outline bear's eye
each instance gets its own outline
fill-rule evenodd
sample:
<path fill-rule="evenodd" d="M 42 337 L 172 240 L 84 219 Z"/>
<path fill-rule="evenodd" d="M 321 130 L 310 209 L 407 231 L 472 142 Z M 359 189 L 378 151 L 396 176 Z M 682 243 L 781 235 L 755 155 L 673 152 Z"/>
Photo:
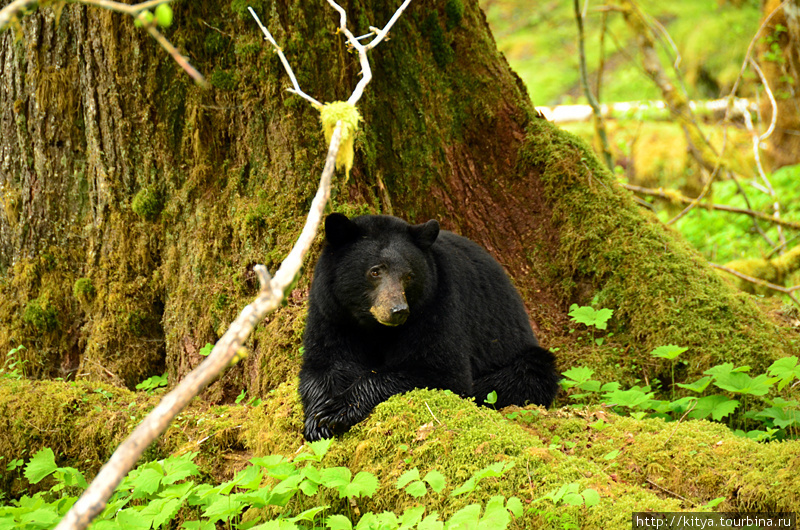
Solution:
<path fill-rule="evenodd" d="M 374 278 L 378 278 L 380 277 L 382 272 L 382 268 L 380 266 L 376 266 L 369 269 L 368 273 L 369 277 Z"/>

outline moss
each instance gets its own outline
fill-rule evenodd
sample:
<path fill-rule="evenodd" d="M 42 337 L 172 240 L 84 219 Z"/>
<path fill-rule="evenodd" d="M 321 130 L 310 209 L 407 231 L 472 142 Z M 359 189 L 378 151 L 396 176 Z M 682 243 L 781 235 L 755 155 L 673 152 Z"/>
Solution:
<path fill-rule="evenodd" d="M 73 296 L 80 301 L 84 303 L 89 301 L 94 298 L 96 294 L 96 290 L 92 281 L 90 278 L 80 278 L 73 284 Z"/>
<path fill-rule="evenodd" d="M 615 310 L 612 325 L 630 341 L 622 374 L 612 361 L 601 356 L 581 360 L 571 352 L 561 350 L 561 365 L 590 364 L 606 379 L 632 384 L 634 380 L 652 376 L 664 368 L 654 364 L 648 353 L 659 345 L 674 344 L 690 347 L 690 368 L 685 375 L 693 379 L 711 366 L 725 360 L 763 370 L 776 359 L 792 353 L 793 347 L 786 332 L 765 318 L 754 302 L 725 285 L 693 249 L 653 217 L 637 209 L 628 193 L 618 187 L 611 176 L 583 142 L 543 120 L 533 120 L 521 156 L 520 166 L 521 178 L 533 171 L 541 175 L 544 193 L 552 211 L 552 223 L 559 233 L 560 243 L 554 262 L 561 275 L 578 279 L 573 283 L 561 283 L 563 300 L 586 305 L 593 296 L 598 306 Z M 591 286 L 588 290 L 580 287 L 585 282 Z"/>
<path fill-rule="evenodd" d="M 438 15 L 436 11 L 432 11 L 425 20 L 423 24 L 422 29 L 430 44 L 435 61 L 441 69 L 453 62 L 455 53 L 450 45 L 447 41 L 444 31 L 441 26 Z"/>
<path fill-rule="evenodd" d="M 219 69 L 215 69 L 212 73 L 209 79 L 211 85 L 221 90 L 230 91 L 235 89 L 238 81 L 235 75 L 227 71 Z"/>
<path fill-rule="evenodd" d="M 464 6 L 462 0 L 447 0 L 445 4 L 446 26 L 448 31 L 449 31 L 459 26 L 464 14 Z"/>
<path fill-rule="evenodd" d="M 26 306 L 22 317 L 25 322 L 31 325 L 39 331 L 46 332 L 50 332 L 55 331 L 58 326 L 57 310 L 50 302 L 48 298 L 44 297 L 40 297 L 29 301 Z"/>
<path fill-rule="evenodd" d="M 142 187 L 132 200 L 131 207 L 132 211 L 141 218 L 148 221 L 154 221 L 160 213 L 163 207 L 163 201 L 159 192 L 150 187 Z"/>
<path fill-rule="evenodd" d="M 520 423 L 525 429 L 542 438 L 546 445 L 557 441 L 558 451 L 575 454 L 601 465 L 609 466 L 621 482 L 645 485 L 655 491 L 662 489 L 682 498 L 687 505 L 702 505 L 717 497 L 725 497 L 726 501 L 718 507 L 718 511 L 787 511 L 800 500 L 800 486 L 787 478 L 797 473 L 799 464 L 794 456 L 800 448 L 799 441 L 759 443 L 735 436 L 725 425 L 701 420 L 667 423 L 659 419 L 637 420 L 608 413 L 600 408 L 583 409 L 544 411 L 533 409 L 534 414 L 526 415 Z M 607 456 L 616 451 L 612 459 Z M 516 407 L 507 410 L 520 411 Z"/>

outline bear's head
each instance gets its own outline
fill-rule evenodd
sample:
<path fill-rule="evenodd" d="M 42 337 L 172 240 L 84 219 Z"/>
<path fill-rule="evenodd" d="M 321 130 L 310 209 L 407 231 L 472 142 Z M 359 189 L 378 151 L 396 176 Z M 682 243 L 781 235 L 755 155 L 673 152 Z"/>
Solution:
<path fill-rule="evenodd" d="M 372 326 L 379 324 L 392 327 L 403 325 L 431 295 L 434 288 L 436 269 L 430 250 L 439 233 L 439 224 L 435 219 L 419 225 L 411 225 L 395 217 L 366 215 L 350 219 L 343 214 L 332 213 L 325 220 L 326 244 L 316 270 L 328 273 L 326 279 L 319 278 L 330 288 L 330 294 L 359 325 Z"/>

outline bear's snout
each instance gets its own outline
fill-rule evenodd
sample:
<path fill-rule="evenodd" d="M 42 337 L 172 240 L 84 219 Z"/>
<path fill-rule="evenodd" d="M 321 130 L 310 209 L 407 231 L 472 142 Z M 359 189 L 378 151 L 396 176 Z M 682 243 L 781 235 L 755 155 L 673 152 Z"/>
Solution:
<path fill-rule="evenodd" d="M 405 323 L 410 314 L 410 309 L 406 299 L 402 285 L 397 281 L 393 281 L 386 279 L 378 289 L 373 303 L 370 308 L 370 312 L 377 321 L 381 324 L 389 326 L 399 326 Z"/>

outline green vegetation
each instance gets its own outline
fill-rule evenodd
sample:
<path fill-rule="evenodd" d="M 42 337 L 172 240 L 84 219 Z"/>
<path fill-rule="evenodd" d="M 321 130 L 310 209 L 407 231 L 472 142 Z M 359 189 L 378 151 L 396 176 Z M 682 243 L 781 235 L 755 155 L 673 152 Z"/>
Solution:
<path fill-rule="evenodd" d="M 417 528 L 423 530 L 486 528 L 505 529 L 513 518 L 520 518 L 525 510 L 518 497 L 492 496 L 483 506 L 479 503 L 470 504 L 457 511 L 444 523 L 438 513 L 418 504 L 398 515 L 391 511 L 358 513 L 349 508 L 361 497 L 372 497 L 378 489 L 379 480 L 374 474 L 362 471 L 354 475 L 347 467 L 319 466 L 333 439 L 309 444 L 304 451 L 295 453 L 291 461 L 282 455 L 250 458 L 249 464 L 230 480 L 216 486 L 194 480 L 201 473 L 194 460 L 198 453 L 194 452 L 142 464 L 126 476 L 93 524 L 93 528 L 107 529 L 172 527 L 178 521 L 185 529 L 214 529 L 217 522 L 234 529 L 296 529 L 312 527 L 339 530 L 378 528 L 388 530 Z M 24 467 L 24 476 L 32 486 L 51 476 L 53 485 L 49 490 L 23 496 L 0 508 L 0 524 L 22 530 L 36 530 L 54 526 L 72 505 L 87 484 L 83 474 L 75 468 L 57 466 L 54 452 L 48 447 L 37 452 Z M 396 481 L 396 487 L 416 499 L 425 497 L 428 485 L 434 493 L 441 493 L 447 488 L 452 498 L 475 491 L 481 479 L 501 477 L 512 466 L 499 462 L 478 471 L 458 487 L 448 487 L 446 477 L 437 471 L 428 472 L 421 481 L 417 467 L 407 471 Z M 596 490 L 587 490 L 578 495 L 578 484 L 570 484 L 544 497 L 556 504 L 592 506 L 600 501 Z M 349 504 L 318 504 L 297 513 L 293 498 L 301 494 L 313 499 L 321 488 L 333 491 Z M 16 459 L 7 466 L 7 471 L 18 472 L 22 467 L 22 459 Z M 345 506 L 346 513 L 338 513 Z"/>
<path fill-rule="evenodd" d="M 45 297 L 39 297 L 28 302 L 26 306 L 22 317 L 25 322 L 33 326 L 36 330 L 44 332 L 52 332 L 58 327 L 57 312 L 56 308 L 51 304 L 49 298 Z"/>
<path fill-rule="evenodd" d="M 150 187 L 142 187 L 134 197 L 131 203 L 131 208 L 136 215 L 145 220 L 150 221 L 154 221 L 160 213 L 163 206 L 162 199 L 157 191 Z"/>
<path fill-rule="evenodd" d="M 529 3 L 505 0 L 483 3 L 499 48 L 507 57 L 512 67 L 525 82 L 534 105 L 548 105 L 586 102 L 579 84 L 576 22 L 572 2 L 554 2 L 540 9 L 532 8 Z M 742 63 L 749 41 L 758 29 L 761 17 L 760 2 L 750 1 L 740 7 L 711 1 L 681 0 L 642 0 L 638 2 L 644 12 L 661 23 L 680 53 L 680 63 L 691 97 L 718 97 L 720 90 L 731 89 Z M 600 60 L 599 38 L 604 19 L 607 26 L 607 34 L 603 43 L 606 65 L 601 92 L 601 102 L 661 99 L 657 88 L 642 70 L 630 60 L 635 44 L 620 14 L 599 9 L 590 4 L 586 22 L 587 62 L 590 72 L 596 69 Z M 662 51 L 662 60 L 667 66 L 676 60 L 670 44 L 666 44 L 670 54 Z"/>

